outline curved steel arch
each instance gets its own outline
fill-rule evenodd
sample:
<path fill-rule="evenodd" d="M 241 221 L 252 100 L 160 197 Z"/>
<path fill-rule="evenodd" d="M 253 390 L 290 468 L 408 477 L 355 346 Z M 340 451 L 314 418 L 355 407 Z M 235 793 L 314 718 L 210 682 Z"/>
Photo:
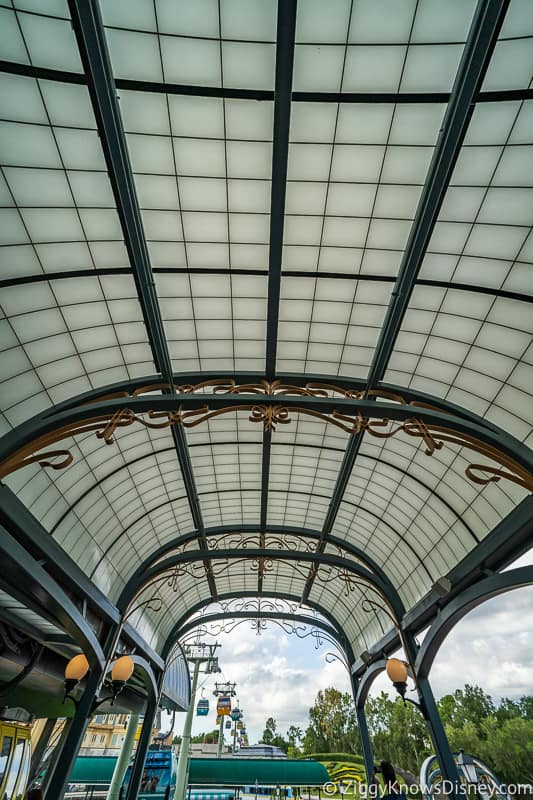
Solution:
<path fill-rule="evenodd" d="M 441 645 L 454 626 L 468 613 L 482 603 L 503 593 L 533 584 L 533 565 L 516 568 L 500 573 L 496 573 L 485 578 L 462 592 L 443 608 L 429 629 L 419 650 L 415 663 L 416 672 L 419 677 L 427 677 L 432 664 Z"/>
<path fill-rule="evenodd" d="M 316 540 L 320 539 L 321 533 L 317 530 L 295 526 L 268 525 L 265 531 L 261 525 L 227 526 L 218 526 L 205 529 L 206 536 L 222 536 L 233 533 L 243 534 L 268 533 L 279 535 L 287 534 Z M 197 531 L 191 531 L 167 543 L 151 553 L 149 557 L 143 561 L 130 577 L 123 590 L 125 596 L 130 590 L 130 586 L 134 585 L 136 580 L 140 577 L 163 556 L 180 546 L 194 540 L 197 536 Z M 330 534 L 327 539 L 328 542 L 342 548 L 356 557 L 373 570 L 388 587 L 392 593 L 397 591 L 393 584 L 383 570 L 381 566 L 362 549 L 340 538 Z"/>
<path fill-rule="evenodd" d="M 171 446 L 149 452 L 135 458 L 119 466 L 93 484 L 69 505 L 50 530 L 52 536 L 68 515 L 81 502 L 93 491 L 101 486 L 107 480 L 127 468 L 145 459 L 153 457 L 163 453 L 174 452 L 175 448 Z M 462 524 L 477 544 L 480 540 L 469 524 L 452 506 L 449 502 L 417 476 L 389 461 L 366 453 L 364 458 L 386 465 L 418 484 L 436 497 Z M 298 447 L 316 448 L 330 452 L 345 452 L 342 448 L 327 447 L 321 448 L 314 444 L 299 444 Z M 206 445 L 202 442 L 189 443 L 189 450 Z M 291 447 L 292 443 L 284 442 L 276 442 L 275 447 Z M 218 441 L 213 444 L 222 446 L 235 441 L 231 440 L 230 442 Z M 256 445 L 255 441 L 240 441 L 241 444 Z M 118 539 L 115 539 L 109 550 Z M 182 499 L 187 499 L 185 494 Z M 137 521 L 142 518 L 138 516 Z M 156 509 L 162 506 L 158 505 Z"/>
<path fill-rule="evenodd" d="M 176 622 L 166 640 L 161 651 L 162 658 L 166 661 L 177 639 L 177 634 L 181 628 L 193 614 L 198 612 L 204 607 L 214 602 L 212 597 L 194 603 Z M 308 600 L 306 606 L 317 611 L 330 623 L 333 628 L 337 629 L 344 640 L 345 651 L 350 663 L 355 662 L 354 654 L 348 637 L 342 627 L 329 610 L 325 609 L 321 604 L 314 601 Z M 300 595 L 282 592 L 270 592 L 262 597 L 263 600 L 276 599 L 292 601 L 300 603 L 301 599 Z M 231 592 L 219 594 L 217 601 L 248 598 L 255 599 L 258 595 L 247 592 Z"/>
<path fill-rule="evenodd" d="M 416 389 L 386 382 L 378 381 L 375 387 L 387 393 L 403 396 L 408 404 L 424 404 L 485 427 L 494 432 L 500 432 L 499 427 L 495 423 L 447 400 Z M 157 373 L 113 383 L 84 392 L 60 402 L 43 411 L 40 416 L 49 416 L 108 396 L 133 395 L 141 388 L 161 382 L 161 375 Z M 309 384 L 327 384 L 352 392 L 367 390 L 366 380 L 333 375 L 308 373 L 289 373 L 281 372 L 276 374 L 280 383 L 302 388 Z M 257 384 L 266 378 L 263 373 L 240 371 L 232 372 L 225 370 L 216 373 L 193 371 L 173 374 L 175 386 L 191 386 L 207 381 L 222 379 L 228 382 L 232 380 L 237 384 Z"/>
<path fill-rule="evenodd" d="M 365 568 L 347 559 L 318 552 L 304 552 L 255 548 L 246 550 L 188 551 L 172 556 L 149 569 L 134 581 L 130 581 L 121 594 L 117 606 L 122 613 L 126 612 L 130 604 L 141 591 L 148 586 L 150 582 L 179 564 L 184 564 L 196 561 L 208 561 L 240 559 L 244 558 L 248 560 L 265 559 L 276 561 L 306 561 L 311 564 L 326 565 L 335 567 L 358 576 L 363 580 L 381 596 L 399 623 L 405 611 L 403 603 L 396 592 L 392 597 L 388 594 L 389 587 L 382 582 L 380 578 Z"/>
<path fill-rule="evenodd" d="M 152 698 L 157 698 L 159 691 L 156 677 L 152 668 L 148 661 L 144 658 L 138 655 L 132 654 L 131 657 L 135 665 L 138 669 L 142 676 L 143 682 L 147 692 L 147 699 Z"/>
<path fill-rule="evenodd" d="M 356 709 L 364 709 L 365 704 L 372 684 L 381 672 L 383 672 L 386 668 L 386 659 L 380 659 L 369 666 L 359 681 L 356 697 Z"/>
<path fill-rule="evenodd" d="M 272 102 L 274 98 L 274 90 L 265 89 L 239 88 L 183 84 L 132 79 L 128 78 L 116 78 L 116 89 L 140 92 L 191 95 L 230 99 L 243 99 Z M 341 92 L 293 91 L 292 102 L 313 102 L 357 104 L 364 103 L 415 103 L 446 104 L 450 98 L 450 92 Z M 86 85 L 86 76 L 81 73 L 5 60 L 0 61 L 0 70 L 7 73 L 63 83 Z M 533 90 L 528 88 L 483 91 L 478 94 L 475 102 L 500 102 L 533 99 Z"/>
<path fill-rule="evenodd" d="M 149 606 L 153 599 L 158 596 L 157 589 L 161 582 L 167 590 L 161 599 L 167 611 L 158 615 L 154 631 L 159 640 L 158 653 L 170 632 L 178 627 L 176 621 L 168 619 L 168 614 L 173 614 L 181 626 L 191 620 L 192 609 L 201 609 L 205 606 L 222 602 L 223 598 L 266 600 L 284 599 L 298 606 L 302 605 L 301 589 L 297 586 L 291 585 L 282 589 L 267 588 L 258 593 L 253 583 L 246 586 L 228 584 L 223 593 L 213 598 L 203 580 L 198 592 L 195 588 L 198 583 L 189 583 L 184 592 L 180 594 L 178 603 L 173 602 L 172 592 L 168 585 L 168 572 L 150 585 L 148 592 L 142 591 L 137 595 L 139 605 L 134 601 L 131 608 L 137 610 L 144 608 L 146 597 Z M 366 628 L 371 623 L 379 625 L 383 633 L 391 624 L 392 611 L 388 610 L 386 616 L 380 617 L 381 603 L 365 606 L 363 601 L 371 599 L 375 590 L 369 586 L 361 583 L 357 588 L 355 606 L 352 594 L 342 593 L 342 585 L 336 593 L 308 600 L 304 607 L 318 611 L 340 634 L 354 644 L 349 649 L 351 660 L 360 636 L 363 649 L 368 647 Z M 354 614 L 357 608 L 364 608 L 364 614 Z M 284 563 L 288 568 L 286 575 L 290 575 L 290 565 Z"/>
<path fill-rule="evenodd" d="M 167 417 L 168 427 L 173 427 L 168 417 L 178 406 L 185 411 L 196 411 L 200 413 L 207 407 L 213 412 L 248 410 L 261 404 L 261 400 L 274 409 L 285 409 L 289 412 L 329 415 L 331 422 L 341 414 L 353 420 L 356 414 L 368 419 L 385 419 L 403 423 L 410 422 L 415 418 L 425 426 L 433 427 L 441 437 L 447 433 L 465 436 L 464 446 L 471 439 L 493 450 L 530 475 L 533 471 L 533 452 L 519 440 L 507 433 L 470 420 L 421 405 L 414 406 L 387 401 L 377 403 L 370 398 L 362 399 L 275 394 L 267 395 L 226 393 L 206 394 L 183 393 L 172 395 L 143 395 L 108 398 L 46 415 L 37 415 L 3 436 L 0 442 L 0 457 L 5 475 L 24 464 L 23 458 L 38 452 L 41 448 L 83 431 L 104 429 L 117 413 L 126 412 L 131 416 L 151 412 L 153 418 Z M 85 423 L 89 428 L 75 428 Z"/>
<path fill-rule="evenodd" d="M 410 551 L 418 563 L 426 573 L 428 578 L 433 581 L 434 579 L 424 561 L 418 555 L 414 546 L 387 521 L 371 510 L 361 505 L 348 500 L 342 500 L 346 505 L 363 511 L 381 523 L 391 531 L 397 537 L 399 541 L 403 542 Z M 119 542 L 123 535 L 135 525 L 155 511 L 180 500 L 186 500 L 187 496 L 183 495 L 178 497 L 168 499 L 143 513 L 121 530 L 103 552 L 103 557 L 108 556 L 113 547 Z M 221 496 L 227 492 L 233 492 L 236 490 L 221 490 L 216 493 Z M 308 492 L 300 492 L 297 494 L 302 494 L 306 496 L 318 496 Z M 240 492 L 252 491 L 256 492 L 258 489 L 239 489 Z M 198 497 L 202 497 L 205 494 L 210 494 L 213 492 L 198 492 Z M 244 526 L 234 526 L 234 530 L 241 530 Z M 198 538 L 199 534 L 196 530 L 192 538 Z M 98 568 L 98 564 L 92 571 L 91 578 Z M 326 542 L 330 534 L 321 537 Z M 204 535 L 207 535 L 209 529 L 204 528 Z M 478 543 L 478 539 L 475 536 L 475 542 Z M 364 556 L 369 560 L 369 556 Z M 361 555 L 365 551 L 361 551 Z M 379 568 L 376 563 L 375 566 Z"/>
<path fill-rule="evenodd" d="M 178 633 L 178 637 L 184 636 L 198 626 L 228 618 L 242 620 L 255 619 L 276 620 L 285 619 L 298 622 L 315 628 L 319 628 L 333 638 L 340 647 L 344 648 L 344 644 L 339 636 L 339 632 L 325 623 L 304 615 L 298 614 L 266 612 L 257 611 L 239 612 L 230 611 L 226 612 L 219 612 L 201 617 L 185 625 Z"/>

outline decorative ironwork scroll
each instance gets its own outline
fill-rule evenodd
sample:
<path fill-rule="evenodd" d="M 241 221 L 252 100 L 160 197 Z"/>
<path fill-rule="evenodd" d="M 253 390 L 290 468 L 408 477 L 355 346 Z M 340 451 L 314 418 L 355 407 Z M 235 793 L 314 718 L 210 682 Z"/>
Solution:
<path fill-rule="evenodd" d="M 58 470 L 66 468 L 73 462 L 74 457 L 70 449 L 46 449 L 68 438 L 92 432 L 107 445 L 112 445 L 118 432 L 134 424 L 157 430 L 177 426 L 188 428 L 196 427 L 222 415 L 247 412 L 249 421 L 262 425 L 264 430 L 274 432 L 279 425 L 290 425 L 293 421 L 293 415 L 306 415 L 335 426 L 351 436 L 363 432 L 375 438 L 386 439 L 402 435 L 422 441 L 426 455 L 431 456 L 443 448 L 446 443 L 476 452 L 492 464 L 472 463 L 465 468 L 465 475 L 471 481 L 482 486 L 505 478 L 533 492 L 533 475 L 513 458 L 492 445 L 440 423 L 426 422 L 417 413 L 417 408 L 445 412 L 425 403 L 414 401 L 408 402 L 399 394 L 378 389 L 366 392 L 362 390 L 354 391 L 330 384 L 309 383 L 302 387 L 282 383 L 278 380 L 246 384 L 240 384 L 220 378 L 192 385 L 172 385 L 165 383 L 157 383 L 137 388 L 131 395 L 126 392 L 100 396 L 84 404 L 87 408 L 87 419 L 66 425 L 37 438 L 8 457 L 0 465 L 0 479 L 14 471 L 37 462 L 40 466 Z M 282 396 L 361 400 L 371 398 L 384 400 L 413 408 L 413 416 L 400 422 L 394 422 L 385 416 L 367 417 L 357 410 L 352 414 L 334 408 L 327 412 L 300 405 L 285 406 L 281 403 L 268 402 L 268 398 Z M 141 396 L 170 390 L 176 393 L 176 408 L 169 411 L 150 410 L 139 414 L 126 407 L 98 416 L 91 416 L 91 406 L 95 403 L 112 399 Z M 221 394 L 238 395 L 244 402 L 224 407 L 210 408 L 209 398 Z M 181 394 L 205 396 L 205 404 L 199 408 L 185 409 L 180 401 Z M 263 397 L 266 402 L 257 402 L 257 397 Z M 453 427 L 453 416 L 449 424 Z"/>
<path fill-rule="evenodd" d="M 200 622 L 189 635 L 181 641 L 181 645 L 185 645 L 189 642 L 208 635 L 215 637 L 233 632 L 236 628 L 247 623 L 258 636 L 263 634 L 269 625 L 275 625 L 288 635 L 294 635 L 301 639 L 309 638 L 314 642 L 314 646 L 317 651 L 326 644 L 335 648 L 335 652 L 329 652 L 324 655 L 326 660 L 329 664 L 334 660 L 339 660 L 349 672 L 349 665 L 345 655 L 339 643 L 324 630 L 313 626 L 312 620 L 307 624 L 292 621 L 288 619 L 277 619 L 254 616 L 247 618 L 230 618 L 219 622 L 211 621 L 207 623 Z"/>
<path fill-rule="evenodd" d="M 395 618 L 392 608 L 388 606 L 387 600 L 369 581 L 359 577 L 346 567 L 330 565 L 314 564 L 310 568 L 317 581 L 322 584 L 340 583 L 344 596 L 348 597 L 358 590 L 360 595 L 360 606 L 363 611 L 377 615 L 382 611 L 397 627 L 400 621 Z M 183 588 L 181 580 L 185 575 L 191 577 L 196 581 L 206 578 L 209 568 L 205 561 L 192 561 L 177 564 L 146 583 L 132 600 L 126 614 L 127 618 L 140 607 L 156 611 L 162 610 L 163 603 L 160 592 L 165 587 L 177 595 L 181 595 Z M 274 571 L 275 564 L 290 566 L 292 576 L 299 575 L 305 582 L 309 575 L 309 561 L 286 561 L 281 558 L 273 558 L 242 555 L 244 557 L 225 558 L 211 562 L 211 573 L 216 578 L 229 573 L 234 566 L 245 565 L 250 572 L 262 577 Z M 289 607 L 279 605 L 273 600 L 268 608 L 265 604 L 266 600 L 260 599 L 260 606 L 255 607 L 254 600 L 241 599 L 218 604 L 223 613 L 229 616 L 239 612 L 260 610 L 277 612 L 281 611 L 293 614 L 299 609 L 298 604 L 288 602 Z M 136 602 L 150 590 L 150 596 L 147 600 Z M 367 596 L 369 592 L 375 595 L 377 599 L 371 599 Z M 156 607 L 158 598 L 162 605 Z"/>

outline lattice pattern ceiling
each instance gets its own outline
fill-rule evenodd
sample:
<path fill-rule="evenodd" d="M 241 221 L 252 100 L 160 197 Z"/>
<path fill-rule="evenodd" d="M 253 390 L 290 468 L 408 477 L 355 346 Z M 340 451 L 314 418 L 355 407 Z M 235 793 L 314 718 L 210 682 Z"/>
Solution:
<path fill-rule="evenodd" d="M 477 51 L 487 68 L 477 85 L 462 57 L 475 43 L 471 33 L 499 2 L 419 0 L 300 0 L 293 41 L 290 32 L 292 2 L 279 3 L 285 20 L 278 31 L 274 0 L 126 1 L 87 2 L 14 0 L 0 3 L 1 174 L 1 433 L 77 395 L 154 374 L 183 386 L 225 373 L 245 384 L 247 372 L 270 379 L 287 373 L 336 385 L 343 378 L 375 390 L 381 382 L 453 404 L 531 445 L 533 200 L 533 5 L 527 0 L 511 0 L 501 27 L 482 34 Z M 455 444 L 427 456 L 419 439 L 353 434 L 299 413 L 271 434 L 238 410 L 185 432 L 125 428 L 108 448 L 91 434 L 75 437 L 73 465 L 59 473 L 29 465 L 6 480 L 60 544 L 115 602 L 139 565 L 168 551 L 178 536 L 197 532 L 188 547 L 205 550 L 213 528 L 255 528 L 259 549 L 269 529 L 307 530 L 327 555 L 336 552 L 327 535 L 362 549 L 392 582 L 407 610 L 487 534 L 526 494 L 510 480 L 481 486 L 464 477 L 472 457 Z M 134 618 L 156 649 L 188 607 L 217 593 L 278 593 L 320 604 L 344 627 L 356 653 L 370 646 L 388 625 L 387 617 L 363 610 L 366 589 L 311 579 L 310 565 L 281 560 L 261 574 L 244 561 L 180 577 L 176 590 L 162 589 L 162 611 L 147 607 Z M 449 176 L 436 172 L 454 98 L 473 80 L 473 113 L 464 110 L 465 133 L 448 152 Z M 424 212 L 430 235 L 417 256 L 413 242 Z M 113 103 L 118 111 L 119 133 L 108 124 Z M 400 286 L 407 304 L 393 321 Z M 110 56 L 90 46 L 93 32 Z"/>

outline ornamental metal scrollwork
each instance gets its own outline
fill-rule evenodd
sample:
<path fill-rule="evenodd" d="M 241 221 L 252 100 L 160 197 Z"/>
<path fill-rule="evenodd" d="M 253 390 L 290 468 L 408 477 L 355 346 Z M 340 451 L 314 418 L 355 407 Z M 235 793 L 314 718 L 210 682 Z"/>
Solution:
<path fill-rule="evenodd" d="M 295 534 L 269 534 L 268 532 L 262 533 L 244 534 L 236 531 L 227 533 L 216 537 L 212 536 L 208 538 L 207 545 L 209 550 L 231 549 L 241 549 L 256 548 L 267 549 L 272 548 L 294 552 L 315 552 L 317 548 L 317 542 Z"/>
<path fill-rule="evenodd" d="M 334 660 L 339 660 L 349 672 L 349 664 L 338 642 L 324 630 L 314 627 L 310 619 L 310 625 L 293 622 L 288 619 L 277 619 L 257 617 L 236 619 L 235 618 L 218 622 L 201 623 L 190 632 L 180 643 L 184 645 L 207 635 L 215 637 L 233 632 L 237 627 L 250 622 L 251 630 L 260 636 L 270 624 L 275 625 L 288 635 L 295 635 L 300 639 L 309 638 L 313 640 L 315 649 L 319 650 L 325 644 L 334 647 L 336 652 L 329 652 L 325 654 L 325 659 L 329 664 Z"/>
<path fill-rule="evenodd" d="M 157 430 L 177 426 L 192 428 L 223 415 L 246 411 L 250 421 L 262 425 L 264 430 L 274 433 L 278 426 L 292 424 L 294 415 L 306 415 L 335 426 L 352 436 L 362 432 L 379 439 L 388 439 L 401 434 L 423 441 L 426 456 L 432 456 L 447 443 L 476 452 L 492 463 L 487 464 L 471 463 L 464 468 L 467 479 L 480 486 L 506 479 L 533 492 L 533 475 L 517 462 L 494 446 L 440 424 L 427 423 L 416 414 L 417 409 L 442 410 L 422 402 L 406 400 L 401 394 L 382 390 L 349 390 L 331 384 L 314 382 L 299 386 L 264 380 L 255 383 L 239 384 L 224 377 L 195 384 L 178 385 L 165 383 L 155 383 L 140 387 L 131 393 L 124 391 L 93 398 L 80 404 L 87 407 L 87 419 L 65 425 L 39 437 L 20 448 L 0 463 L 0 479 L 21 468 L 36 463 L 45 468 L 61 470 L 71 465 L 75 457 L 69 449 L 46 449 L 65 439 L 93 431 L 107 446 L 114 444 L 117 432 L 134 424 Z M 337 398 L 359 400 L 373 397 L 413 408 L 413 416 L 395 424 L 387 417 L 365 417 L 358 410 L 354 415 L 333 408 L 329 413 L 302 406 L 286 406 L 270 403 L 257 403 L 255 399 L 260 396 L 266 398 L 283 396 L 325 398 L 332 400 Z M 156 392 L 170 391 L 176 393 L 176 409 L 169 411 L 150 410 L 138 414 L 126 407 L 113 412 L 101 412 L 100 416 L 91 416 L 91 407 L 96 403 L 112 399 L 142 396 Z M 210 409 L 209 398 L 221 394 L 237 395 L 243 400 L 242 404 Z M 178 398 L 183 394 L 195 394 L 205 397 L 205 404 L 198 408 L 185 410 Z"/>

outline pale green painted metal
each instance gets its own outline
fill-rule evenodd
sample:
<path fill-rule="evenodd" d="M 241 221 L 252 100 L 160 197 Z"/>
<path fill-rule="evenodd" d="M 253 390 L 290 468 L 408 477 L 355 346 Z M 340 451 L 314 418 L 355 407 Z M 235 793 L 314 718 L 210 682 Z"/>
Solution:
<path fill-rule="evenodd" d="M 191 733 L 192 723 L 195 705 L 195 699 L 201 660 L 196 658 L 195 663 L 190 696 L 190 702 L 185 721 L 179 753 L 174 800 L 184 800 L 185 796 Z"/>
<path fill-rule="evenodd" d="M 107 796 L 107 800 L 118 800 L 120 788 L 123 782 L 133 748 L 135 736 L 138 727 L 139 717 L 138 713 L 132 713 L 129 718 L 123 743 L 114 770 Z"/>

